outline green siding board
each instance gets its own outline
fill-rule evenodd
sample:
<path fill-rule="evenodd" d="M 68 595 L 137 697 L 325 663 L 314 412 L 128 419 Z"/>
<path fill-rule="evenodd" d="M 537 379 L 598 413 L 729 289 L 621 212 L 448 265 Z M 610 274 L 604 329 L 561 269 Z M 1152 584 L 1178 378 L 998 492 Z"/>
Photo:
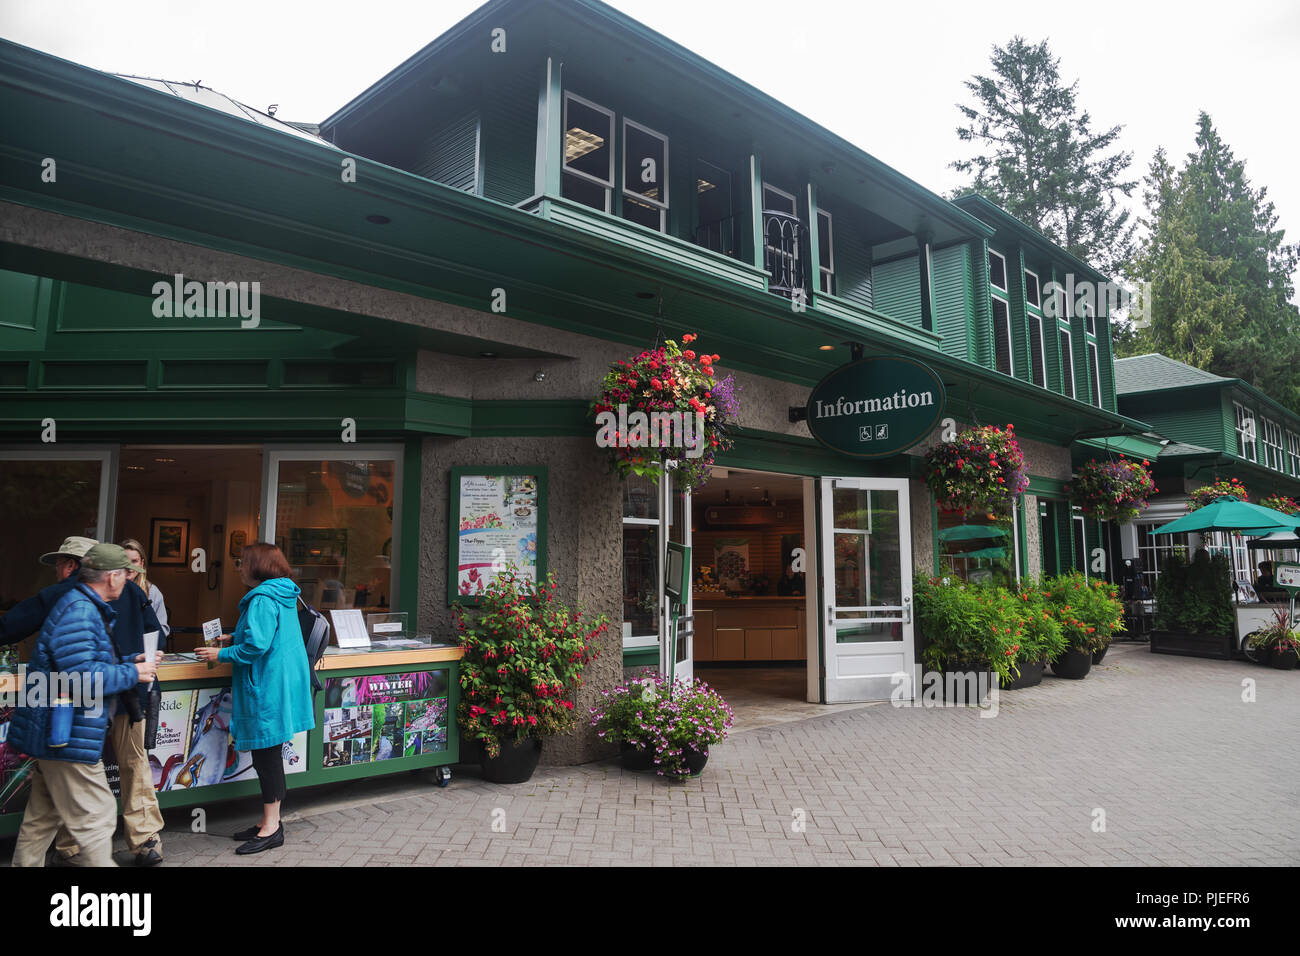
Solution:
<path fill-rule="evenodd" d="M 503 76 L 482 102 L 483 196 L 502 202 L 516 205 L 534 195 L 537 139 L 537 87 L 539 74 L 534 70 L 521 70 Z"/>
<path fill-rule="evenodd" d="M 847 227 L 842 228 L 839 219 L 833 219 L 833 244 L 835 279 L 835 295 L 866 308 L 873 308 L 872 275 L 872 259 L 870 247 L 861 237 L 857 231 Z"/>
<path fill-rule="evenodd" d="M 986 368 L 995 368 L 988 262 L 988 244 L 986 240 L 976 240 L 971 243 L 973 280 L 972 285 L 974 307 L 973 312 L 974 319 L 973 336 L 974 347 L 972 361 Z"/>
<path fill-rule="evenodd" d="M 1002 250 L 1006 256 L 1007 292 L 1011 325 L 1014 377 L 1023 381 L 1032 382 L 1032 370 L 1030 364 L 1025 304 L 1022 254 L 1017 247 Z"/>
<path fill-rule="evenodd" d="M 875 265 L 871 268 L 874 310 L 899 321 L 919 327 L 921 322 L 920 280 L 919 263 L 915 255 Z"/>
<path fill-rule="evenodd" d="M 932 281 L 935 331 L 942 336 L 941 349 L 947 354 L 963 359 L 967 358 L 969 347 L 968 289 L 971 280 L 969 246 L 957 245 L 931 251 Z"/>
<path fill-rule="evenodd" d="M 477 176 L 479 115 L 476 109 L 441 124 L 424 137 L 417 145 L 411 171 L 432 180 L 469 193 L 477 192 Z"/>

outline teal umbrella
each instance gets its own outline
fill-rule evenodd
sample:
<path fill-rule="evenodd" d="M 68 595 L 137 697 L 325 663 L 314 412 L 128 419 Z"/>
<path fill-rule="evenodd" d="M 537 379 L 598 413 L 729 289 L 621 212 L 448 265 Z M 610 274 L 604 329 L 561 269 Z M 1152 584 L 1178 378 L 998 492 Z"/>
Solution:
<path fill-rule="evenodd" d="M 1224 496 L 1203 507 L 1154 530 L 1150 534 L 1168 534 L 1209 531 L 1236 531 L 1262 533 L 1293 529 L 1300 525 L 1300 519 L 1275 510 Z"/>
<path fill-rule="evenodd" d="M 947 542 L 986 539 L 1007 536 L 1008 530 L 996 526 L 973 524 L 975 525 L 959 525 L 941 530 L 938 535 L 938 539 L 942 542 Z"/>
<path fill-rule="evenodd" d="M 1284 528 L 1277 528 L 1247 542 L 1247 548 L 1253 550 L 1287 550 L 1300 548 L 1300 529 Z"/>

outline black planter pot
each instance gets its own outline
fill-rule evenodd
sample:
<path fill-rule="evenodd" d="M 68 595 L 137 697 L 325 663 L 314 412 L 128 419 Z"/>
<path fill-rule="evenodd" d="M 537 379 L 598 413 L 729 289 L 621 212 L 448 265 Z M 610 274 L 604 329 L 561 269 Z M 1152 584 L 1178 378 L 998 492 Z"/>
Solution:
<path fill-rule="evenodd" d="M 688 747 L 684 751 L 683 762 L 688 772 L 684 775 L 671 775 L 668 779 L 679 781 L 701 776 L 709 757 L 708 750 L 696 751 Z"/>
<path fill-rule="evenodd" d="M 1275 647 L 1270 649 L 1268 662 L 1271 667 L 1283 670 L 1293 670 L 1297 665 L 1297 652 L 1293 650 L 1280 651 Z"/>
<path fill-rule="evenodd" d="M 1233 655 L 1234 638 L 1232 634 L 1197 634 L 1181 631 L 1152 630 L 1150 637 L 1150 648 L 1153 653 L 1160 653 L 1214 659 L 1231 660 Z"/>
<path fill-rule="evenodd" d="M 1099 650 L 1092 652 L 1092 665 L 1100 664 L 1106 655 L 1110 645 L 1108 643 Z"/>
<path fill-rule="evenodd" d="M 1056 676 L 1067 679 L 1082 679 L 1086 677 L 1092 667 L 1092 653 L 1086 649 L 1077 649 L 1071 648 L 1066 651 L 1056 660 L 1052 664 L 1052 670 Z"/>
<path fill-rule="evenodd" d="M 1014 680 L 1002 683 L 1002 690 L 1017 690 L 1035 686 L 1041 683 L 1046 665 L 1046 661 L 1041 660 L 1033 663 L 1024 663 L 1019 666 L 1019 676 Z"/>
<path fill-rule="evenodd" d="M 620 743 L 620 763 L 622 768 L 631 772 L 642 773 L 650 772 L 653 768 L 654 749 L 650 748 L 637 748 L 625 741 Z"/>
<path fill-rule="evenodd" d="M 483 779 L 493 783 L 511 784 L 525 782 L 531 778 L 539 762 L 543 743 L 540 738 L 530 737 L 518 743 L 511 740 L 502 742 L 499 757 L 491 758 L 486 753 L 480 754 L 480 763 Z"/>

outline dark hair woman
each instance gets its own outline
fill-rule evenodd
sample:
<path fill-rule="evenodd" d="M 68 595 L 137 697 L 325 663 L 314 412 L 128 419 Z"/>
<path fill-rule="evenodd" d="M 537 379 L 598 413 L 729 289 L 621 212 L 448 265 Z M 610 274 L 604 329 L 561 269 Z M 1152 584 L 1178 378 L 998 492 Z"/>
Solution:
<path fill-rule="evenodd" d="M 279 810 L 286 790 L 281 747 L 300 731 L 313 729 L 315 725 L 311 696 L 309 666 L 297 614 L 298 586 L 290 579 L 291 569 L 279 547 L 260 541 L 242 549 L 241 580 L 251 589 L 240 602 L 240 616 L 229 647 L 196 649 L 199 659 L 230 662 L 233 674 L 231 731 L 237 750 L 250 751 L 262 791 L 264 808 L 260 823 L 234 834 L 236 839 L 246 841 L 235 851 L 243 856 L 283 845 L 284 839 Z"/>

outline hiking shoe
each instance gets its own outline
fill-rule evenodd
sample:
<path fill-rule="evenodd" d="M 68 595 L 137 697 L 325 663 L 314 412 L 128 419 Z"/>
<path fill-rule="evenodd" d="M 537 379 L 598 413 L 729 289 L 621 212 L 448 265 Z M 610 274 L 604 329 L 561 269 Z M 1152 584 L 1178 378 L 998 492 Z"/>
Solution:
<path fill-rule="evenodd" d="M 134 856 L 134 861 L 137 866 L 153 866 L 163 862 L 163 857 L 161 853 L 159 839 L 155 836 L 146 841 L 136 852 Z"/>

